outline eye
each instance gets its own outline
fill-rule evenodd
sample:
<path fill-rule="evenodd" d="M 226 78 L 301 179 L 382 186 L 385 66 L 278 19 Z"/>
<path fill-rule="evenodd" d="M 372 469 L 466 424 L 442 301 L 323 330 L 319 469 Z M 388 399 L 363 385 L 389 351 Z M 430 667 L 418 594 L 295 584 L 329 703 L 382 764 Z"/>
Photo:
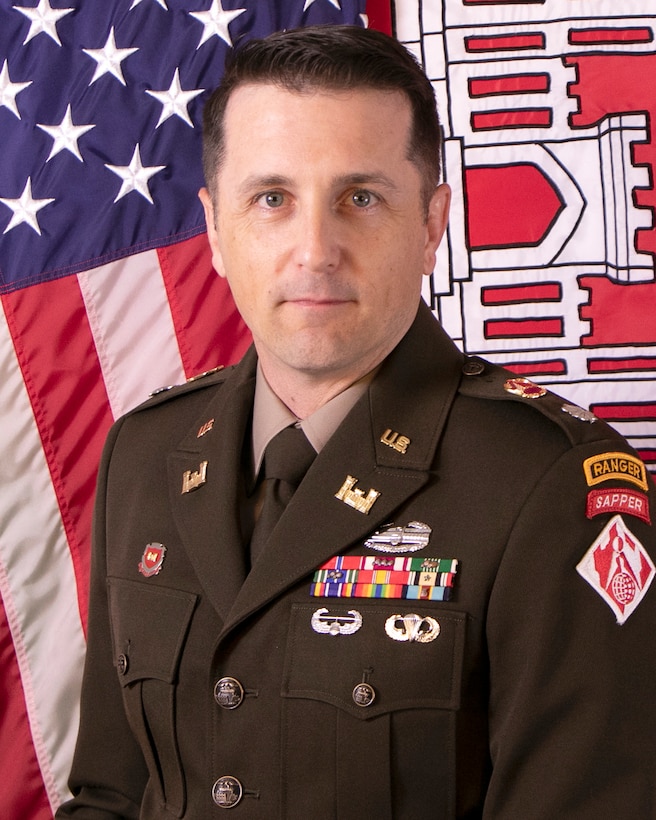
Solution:
<path fill-rule="evenodd" d="M 352 201 L 355 206 L 359 208 L 365 208 L 372 204 L 373 198 L 372 194 L 366 190 L 356 190 L 351 196 Z"/>
<path fill-rule="evenodd" d="M 284 204 L 284 195 L 279 192 L 273 191 L 271 192 L 267 192 L 261 195 L 257 199 L 258 202 L 268 208 L 274 209 L 278 208 Z"/>

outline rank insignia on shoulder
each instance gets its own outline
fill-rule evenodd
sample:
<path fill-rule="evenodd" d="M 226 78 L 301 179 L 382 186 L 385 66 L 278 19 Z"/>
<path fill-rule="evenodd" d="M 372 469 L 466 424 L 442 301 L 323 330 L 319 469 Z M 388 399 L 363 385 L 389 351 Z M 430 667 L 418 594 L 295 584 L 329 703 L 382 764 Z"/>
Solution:
<path fill-rule="evenodd" d="M 644 491 L 648 491 L 647 475 L 645 466 L 639 458 L 623 452 L 608 452 L 590 457 L 584 460 L 583 468 L 588 486 L 593 486 L 608 480 L 614 480 L 621 479 L 634 484 Z"/>
<path fill-rule="evenodd" d="M 564 404 L 561 408 L 562 411 L 581 421 L 592 423 L 597 422 L 597 417 L 590 411 L 576 405 L 568 404 Z"/>
<path fill-rule="evenodd" d="M 364 546 L 380 552 L 396 554 L 415 552 L 425 548 L 429 542 L 432 529 L 427 524 L 417 521 L 412 521 L 404 526 L 398 526 L 390 523 L 374 533 L 371 537 L 364 542 Z"/>
<path fill-rule="evenodd" d="M 653 562 L 643 546 L 628 528 L 620 515 L 616 515 L 608 523 L 577 565 L 577 571 L 603 599 L 615 614 L 618 624 L 623 624 L 635 610 L 644 597 L 656 573 Z"/>
<path fill-rule="evenodd" d="M 545 388 L 538 385 L 526 378 L 520 377 L 507 379 L 504 385 L 504 390 L 514 395 L 529 399 L 535 399 L 546 395 L 547 391 Z"/>
<path fill-rule="evenodd" d="M 192 383 L 220 371 L 224 368 L 223 364 L 200 373 L 191 377 L 187 378 L 186 383 Z"/>
<path fill-rule="evenodd" d="M 620 488 L 609 488 L 598 490 L 592 490 L 588 493 L 586 511 L 586 516 L 591 519 L 598 515 L 606 513 L 621 513 L 635 516 L 651 525 L 648 497 L 645 494 L 637 491 Z"/>
<path fill-rule="evenodd" d="M 314 631 L 320 634 L 328 634 L 332 636 L 343 635 L 351 635 L 358 631 L 362 625 L 362 616 L 356 609 L 348 610 L 348 613 L 339 615 L 335 614 L 331 614 L 327 608 L 323 607 L 314 612 L 311 619 L 311 625 Z"/>
<path fill-rule="evenodd" d="M 449 558 L 391 557 L 364 555 L 335 556 L 320 566 L 314 575 L 310 590 L 311 597 L 408 599 L 429 601 L 449 601 L 451 597 L 458 566 L 458 560 Z"/>
<path fill-rule="evenodd" d="M 139 572 L 145 577 L 150 577 L 159 574 L 162 567 L 166 551 L 166 547 L 159 543 L 150 543 L 145 548 L 140 562 L 138 566 Z"/>

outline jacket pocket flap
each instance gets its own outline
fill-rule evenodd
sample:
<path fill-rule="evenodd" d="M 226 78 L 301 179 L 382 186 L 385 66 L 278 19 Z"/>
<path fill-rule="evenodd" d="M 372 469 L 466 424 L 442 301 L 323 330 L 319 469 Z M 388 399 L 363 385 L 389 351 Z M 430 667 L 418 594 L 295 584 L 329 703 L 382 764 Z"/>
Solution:
<path fill-rule="evenodd" d="M 312 699 L 330 703 L 361 719 L 403 709 L 432 708 L 456 710 L 459 706 L 467 614 L 411 601 L 391 601 L 387 604 L 362 604 L 361 599 L 341 600 L 336 604 L 328 602 L 322 608 L 314 604 L 295 604 L 292 608 L 289 639 L 282 690 L 283 697 Z M 365 690 L 355 690 L 364 682 Z"/>
<path fill-rule="evenodd" d="M 196 594 L 158 586 L 151 586 L 140 582 L 117 578 L 108 578 L 110 618 L 112 629 L 114 663 L 118 670 L 121 683 L 125 685 L 140 679 L 150 678 L 172 683 L 176 677 L 181 651 L 197 599 Z"/>

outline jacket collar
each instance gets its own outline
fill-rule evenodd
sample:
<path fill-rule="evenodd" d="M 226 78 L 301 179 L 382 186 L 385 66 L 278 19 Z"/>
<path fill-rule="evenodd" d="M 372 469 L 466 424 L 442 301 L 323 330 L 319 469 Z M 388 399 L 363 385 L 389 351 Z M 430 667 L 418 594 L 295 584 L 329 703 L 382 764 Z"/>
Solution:
<path fill-rule="evenodd" d="M 238 531 L 236 475 L 240 475 L 242 445 L 252 406 L 256 360 L 252 349 L 221 387 L 209 410 L 218 421 L 208 436 L 198 439 L 196 425 L 169 459 L 173 511 L 195 567 L 210 600 L 225 620 L 224 633 L 308 575 L 327 559 L 362 542 L 374 530 L 393 520 L 395 510 L 425 485 L 434 462 L 436 449 L 460 380 L 462 356 L 422 302 L 413 326 L 383 364 L 366 394 L 362 396 L 314 462 L 283 515 L 264 552 L 247 576 L 244 561 L 245 550 Z M 183 471 L 198 468 L 204 459 L 208 461 L 206 484 L 182 496 L 177 488 Z M 378 493 L 367 514 L 335 497 L 345 485 L 349 488 L 341 494 L 348 499 Z"/>

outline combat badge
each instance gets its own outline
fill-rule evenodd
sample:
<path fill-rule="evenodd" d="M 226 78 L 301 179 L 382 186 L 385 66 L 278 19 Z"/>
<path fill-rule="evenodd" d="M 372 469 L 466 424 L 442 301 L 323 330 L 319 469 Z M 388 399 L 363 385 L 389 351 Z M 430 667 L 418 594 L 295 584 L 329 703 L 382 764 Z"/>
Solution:
<path fill-rule="evenodd" d="M 166 552 L 166 547 L 159 543 L 151 543 L 146 546 L 140 562 L 138 566 L 139 572 L 146 577 L 151 577 L 160 573 Z"/>
<path fill-rule="evenodd" d="M 619 625 L 623 624 L 635 610 L 645 595 L 654 577 L 656 570 L 650 557 L 640 542 L 627 527 L 619 514 L 612 518 L 576 567 L 577 571 L 612 609 Z"/>
<path fill-rule="evenodd" d="M 415 552 L 424 548 L 428 545 L 432 531 L 431 527 L 424 523 L 417 521 L 411 521 L 405 526 L 398 526 L 390 523 L 377 532 L 364 542 L 364 546 L 384 553 L 397 554 Z"/>

